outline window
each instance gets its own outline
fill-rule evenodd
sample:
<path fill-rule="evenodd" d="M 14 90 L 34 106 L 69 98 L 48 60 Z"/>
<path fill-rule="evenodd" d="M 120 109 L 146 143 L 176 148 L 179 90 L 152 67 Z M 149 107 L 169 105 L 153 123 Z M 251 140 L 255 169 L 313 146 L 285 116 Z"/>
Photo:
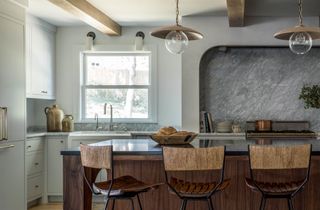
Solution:
<path fill-rule="evenodd" d="M 83 54 L 82 101 L 82 120 L 86 120 L 94 118 L 95 114 L 98 114 L 100 118 L 109 118 L 110 116 L 109 105 L 106 114 L 104 112 L 104 104 L 113 105 L 113 118 L 117 121 L 146 121 L 155 121 L 154 92 L 154 86 L 152 80 L 153 71 L 152 65 L 151 52 L 136 53 L 136 52 L 115 53 L 107 52 L 90 52 Z"/>

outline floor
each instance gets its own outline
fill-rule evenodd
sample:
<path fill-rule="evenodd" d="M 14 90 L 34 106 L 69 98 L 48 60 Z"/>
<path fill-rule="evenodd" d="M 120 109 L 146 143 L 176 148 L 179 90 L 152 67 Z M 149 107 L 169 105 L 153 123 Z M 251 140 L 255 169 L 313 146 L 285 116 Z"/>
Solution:
<path fill-rule="evenodd" d="M 45 205 L 41 205 L 30 208 L 27 210 L 61 210 L 63 209 L 62 204 L 47 204 Z M 94 204 L 93 206 L 93 210 L 99 210 L 103 209 L 103 205 L 101 204 Z"/>

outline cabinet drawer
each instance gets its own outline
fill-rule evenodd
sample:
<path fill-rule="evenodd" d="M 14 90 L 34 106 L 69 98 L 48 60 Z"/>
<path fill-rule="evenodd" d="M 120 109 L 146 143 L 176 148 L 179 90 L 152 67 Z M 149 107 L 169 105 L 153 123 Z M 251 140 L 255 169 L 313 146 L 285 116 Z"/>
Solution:
<path fill-rule="evenodd" d="M 27 139 L 26 144 L 26 153 L 30 152 L 39 151 L 43 151 L 44 149 L 44 140 L 41 138 L 29 138 L 31 139 Z"/>
<path fill-rule="evenodd" d="M 37 152 L 39 153 L 35 153 L 26 155 L 26 171 L 27 175 L 30 175 L 44 171 L 43 170 L 43 153 L 41 152 Z"/>
<path fill-rule="evenodd" d="M 33 200 L 42 196 L 42 194 L 43 184 L 41 176 L 38 176 L 30 178 L 27 181 L 27 197 L 28 201 Z"/>

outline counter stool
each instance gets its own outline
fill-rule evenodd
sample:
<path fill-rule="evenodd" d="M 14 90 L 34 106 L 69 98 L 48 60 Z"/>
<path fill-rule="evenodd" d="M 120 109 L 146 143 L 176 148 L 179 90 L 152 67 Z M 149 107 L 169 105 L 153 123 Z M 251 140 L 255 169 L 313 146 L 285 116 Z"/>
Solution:
<path fill-rule="evenodd" d="M 83 175 L 86 182 L 93 194 L 97 195 L 101 194 L 106 196 L 106 200 L 105 209 L 108 209 L 109 200 L 113 200 L 112 209 L 116 208 L 115 207 L 115 201 L 118 199 L 127 199 L 131 200 L 132 208 L 134 210 L 134 205 L 133 198 L 136 197 L 137 198 L 140 210 L 142 210 L 141 202 L 139 196 L 140 193 L 150 191 L 148 190 L 157 188 L 161 184 L 147 184 L 143 182 L 138 180 L 131 176 L 122 176 L 114 179 L 113 160 L 113 150 L 112 146 L 96 146 L 80 145 L 81 160 L 83 168 Z M 101 170 L 106 170 L 108 175 L 111 174 L 111 179 L 106 181 L 99 182 L 95 182 L 96 177 Z"/>
<path fill-rule="evenodd" d="M 297 193 L 303 189 L 309 178 L 310 168 L 310 162 L 312 146 L 308 144 L 304 145 L 286 146 L 262 146 L 250 145 L 248 149 L 249 150 L 250 170 L 250 178 L 246 178 L 246 183 L 248 187 L 254 191 L 260 192 L 262 195 L 260 206 L 260 210 L 264 210 L 266 205 L 266 199 L 277 198 L 287 199 L 288 206 L 289 210 L 293 210 L 293 204 L 292 200 Z"/>
<path fill-rule="evenodd" d="M 230 180 L 224 180 L 224 160 L 225 146 L 218 146 L 220 147 L 200 148 L 187 148 L 167 147 L 163 147 L 163 157 L 166 182 L 170 191 L 178 196 L 182 201 L 180 209 L 185 210 L 189 200 L 202 200 L 207 201 L 209 210 L 213 210 L 213 205 L 211 199 L 214 193 L 221 191 L 228 187 L 230 183 Z M 200 173 L 205 171 L 210 172 L 216 172 L 219 174 L 216 179 L 209 182 L 190 182 L 186 180 L 173 177 L 172 173 L 182 173 L 195 172 Z M 169 173 L 171 174 L 169 182 Z"/>

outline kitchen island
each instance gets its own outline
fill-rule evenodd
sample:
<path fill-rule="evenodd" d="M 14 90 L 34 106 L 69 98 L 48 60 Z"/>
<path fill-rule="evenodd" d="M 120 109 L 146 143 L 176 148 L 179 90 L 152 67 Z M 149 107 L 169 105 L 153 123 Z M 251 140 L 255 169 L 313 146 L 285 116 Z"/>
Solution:
<path fill-rule="evenodd" d="M 196 139 L 188 147 L 209 147 L 221 145 L 226 145 L 225 179 L 231 179 L 231 184 L 225 191 L 218 193 L 213 197 L 215 209 L 228 210 L 254 210 L 259 209 L 260 199 L 260 194 L 251 191 L 245 184 L 245 177 L 249 177 L 248 144 L 256 144 L 256 141 L 240 140 L 212 140 Z M 114 163 L 115 177 L 128 174 L 147 183 L 165 183 L 162 160 L 162 148 L 150 139 L 116 139 L 97 143 L 93 145 L 113 145 L 114 155 Z M 61 155 L 63 155 L 63 162 L 64 210 L 91 210 L 92 193 L 84 181 L 81 172 L 81 165 L 79 148 L 61 151 Z M 313 144 L 311 163 L 310 179 L 302 193 L 298 193 L 294 200 L 295 209 L 304 210 L 313 210 L 320 209 L 320 202 L 318 202 L 320 195 L 320 141 L 316 140 L 273 140 L 272 145 Z M 142 194 L 142 201 L 143 209 L 148 210 L 175 210 L 180 208 L 180 200 L 174 195 L 168 192 L 168 188 L 164 185 L 157 190 Z M 287 205 L 286 200 L 268 200 L 266 209 L 281 210 L 287 209 Z M 196 201 L 188 204 L 187 210 L 191 210 L 207 209 L 206 202 Z M 206 176 L 200 176 L 195 173 L 185 175 L 193 181 L 205 181 L 211 177 Z M 123 210 L 130 209 L 130 202 L 125 200 L 117 201 L 116 209 Z M 259 143 L 271 143 L 269 142 L 259 141 Z M 289 173 L 285 176 L 291 177 Z"/>

